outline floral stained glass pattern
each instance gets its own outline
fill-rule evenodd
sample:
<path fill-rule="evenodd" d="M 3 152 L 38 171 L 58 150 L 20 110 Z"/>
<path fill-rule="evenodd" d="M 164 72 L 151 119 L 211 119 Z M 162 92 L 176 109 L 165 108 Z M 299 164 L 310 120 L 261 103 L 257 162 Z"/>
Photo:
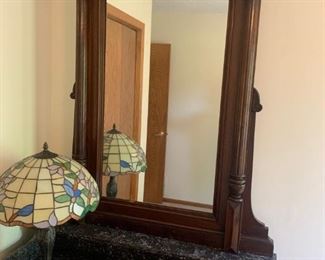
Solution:
<path fill-rule="evenodd" d="M 26 158 L 12 166 L 0 176 L 0 223 L 9 226 L 20 225 L 28 227 L 46 228 L 52 226 L 63 224 L 71 218 L 78 220 L 84 217 L 89 211 L 93 211 L 97 208 L 99 201 L 99 192 L 96 182 L 85 168 L 77 162 L 63 156 L 56 156 L 52 158 L 38 158 L 34 155 Z"/>
<path fill-rule="evenodd" d="M 145 172 L 147 167 L 145 155 L 141 147 L 137 144 L 130 138 L 126 135 L 120 132 L 114 128 L 104 134 L 103 160 L 103 171 L 105 175 L 114 176 L 126 174 L 133 173 Z"/>

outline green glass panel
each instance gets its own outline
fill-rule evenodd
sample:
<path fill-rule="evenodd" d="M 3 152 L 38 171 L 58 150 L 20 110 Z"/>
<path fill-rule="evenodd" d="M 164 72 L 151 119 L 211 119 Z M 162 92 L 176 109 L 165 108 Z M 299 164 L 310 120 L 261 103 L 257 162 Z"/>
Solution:
<path fill-rule="evenodd" d="M 63 203 L 71 200 L 71 197 L 69 195 L 65 194 L 63 195 L 61 195 L 55 198 L 55 201 L 61 203 Z"/>
<path fill-rule="evenodd" d="M 85 207 L 85 203 L 83 199 L 80 197 L 79 196 L 76 200 L 77 205 L 82 206 L 80 207 Z"/>

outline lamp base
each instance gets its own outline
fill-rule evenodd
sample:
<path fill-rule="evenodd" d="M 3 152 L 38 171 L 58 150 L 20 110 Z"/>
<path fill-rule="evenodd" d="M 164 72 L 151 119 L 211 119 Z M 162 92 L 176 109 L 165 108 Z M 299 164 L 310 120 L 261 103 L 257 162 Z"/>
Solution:
<path fill-rule="evenodd" d="M 42 254 L 42 260 L 51 260 L 54 246 L 56 232 L 54 227 L 50 227 L 46 229 L 38 229 L 36 232 L 36 238 L 39 244 Z"/>
<path fill-rule="evenodd" d="M 110 179 L 107 185 L 107 191 L 106 189 L 107 195 L 107 197 L 110 198 L 116 198 L 117 192 L 117 187 L 116 176 L 110 176 Z"/>

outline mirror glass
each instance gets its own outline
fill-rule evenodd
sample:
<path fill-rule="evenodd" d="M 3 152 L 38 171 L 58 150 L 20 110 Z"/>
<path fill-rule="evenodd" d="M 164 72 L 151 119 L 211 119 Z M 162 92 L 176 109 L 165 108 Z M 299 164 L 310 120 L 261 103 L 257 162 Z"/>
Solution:
<path fill-rule="evenodd" d="M 144 25 L 132 20 L 131 14 L 127 23 L 108 15 L 107 21 L 105 93 L 104 144 L 102 195 L 122 199 L 141 201 L 188 209 L 212 212 L 213 197 L 216 168 L 217 142 L 226 32 L 228 8 L 228 0 L 181 0 L 175 1 L 153 0 L 151 26 L 151 43 L 143 42 Z M 141 77 L 143 48 L 150 48 L 149 89 L 141 87 Z M 141 117 L 147 119 L 147 129 L 141 129 Z M 146 153 L 147 168 L 145 165 L 141 148 L 136 145 L 138 142 Z M 146 141 L 142 132 L 146 130 Z"/>

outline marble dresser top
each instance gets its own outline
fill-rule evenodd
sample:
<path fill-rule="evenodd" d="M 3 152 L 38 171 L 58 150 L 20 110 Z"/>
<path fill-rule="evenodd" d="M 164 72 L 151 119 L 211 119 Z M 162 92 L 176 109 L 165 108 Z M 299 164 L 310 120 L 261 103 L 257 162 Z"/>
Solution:
<path fill-rule="evenodd" d="M 172 259 L 203 259 L 230 260 L 268 260 L 276 258 L 264 257 L 246 253 L 234 254 L 221 251 L 217 249 L 195 244 L 133 232 L 94 225 L 82 224 L 67 224 L 58 227 L 53 255 L 53 260 L 64 259 L 76 259 L 81 260 L 96 259 L 100 260 L 111 259 L 116 259 L 120 260 L 125 259 L 129 260 L 136 259 L 159 259 L 163 260 Z M 14 254 L 7 258 L 9 260 L 18 259 L 39 259 L 40 250 L 35 240 L 31 240 L 28 244 L 16 251 Z"/>

